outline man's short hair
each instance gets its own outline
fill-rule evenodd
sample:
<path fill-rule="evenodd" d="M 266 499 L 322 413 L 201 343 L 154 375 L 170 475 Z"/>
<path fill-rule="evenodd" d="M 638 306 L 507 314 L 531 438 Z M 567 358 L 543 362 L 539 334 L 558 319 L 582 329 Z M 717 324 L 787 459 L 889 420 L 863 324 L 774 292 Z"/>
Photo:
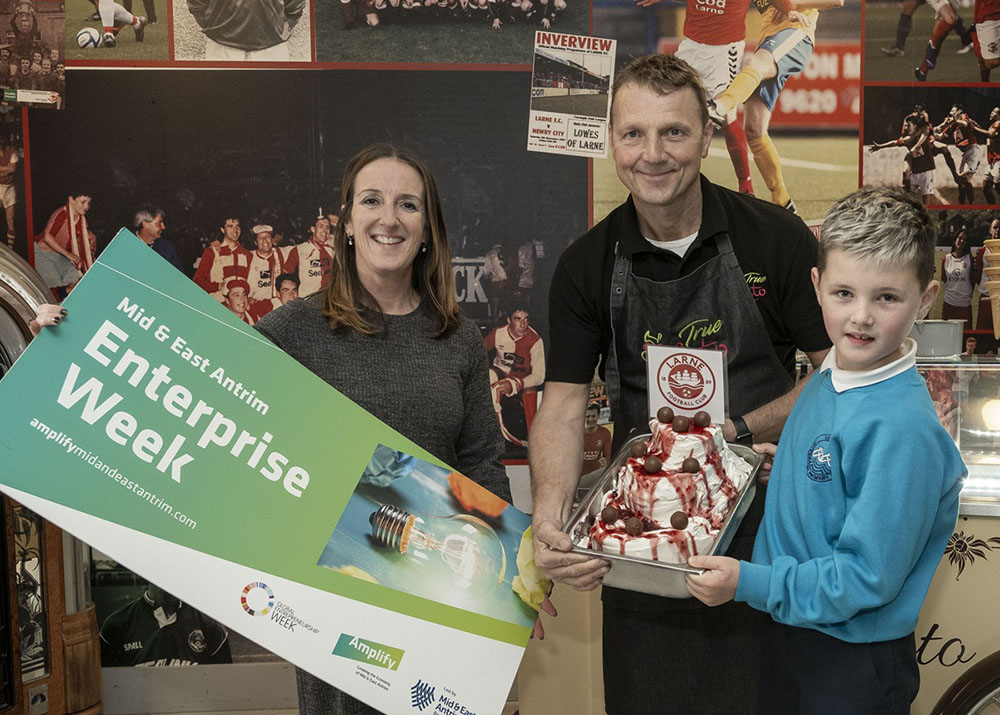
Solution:
<path fill-rule="evenodd" d="M 274 287 L 280 290 L 282 283 L 286 281 L 292 281 L 298 289 L 300 285 L 300 280 L 297 273 L 291 272 L 289 273 L 284 273 L 277 276 L 274 283 Z"/>
<path fill-rule="evenodd" d="M 232 220 L 240 223 L 239 216 L 231 215 L 227 213 L 222 217 L 218 225 L 220 229 L 224 229 L 228 221 Z"/>
<path fill-rule="evenodd" d="M 157 207 L 150 205 L 143 205 L 136 213 L 134 217 L 133 226 L 137 231 L 141 229 L 144 222 L 155 220 L 157 216 L 166 217 L 163 211 Z"/>
<path fill-rule="evenodd" d="M 596 411 L 600 414 L 601 407 L 600 403 L 590 403 L 586 408 L 585 412 Z"/>
<path fill-rule="evenodd" d="M 701 119 L 703 124 L 707 124 L 709 120 L 707 104 L 708 95 L 699 75 L 687 62 L 674 55 L 653 54 L 640 57 L 634 60 L 616 75 L 612 88 L 612 118 L 614 114 L 613 107 L 618 90 L 626 84 L 631 83 L 651 90 L 662 95 L 669 94 L 685 87 L 690 87 L 695 93 L 698 100 Z"/>
<path fill-rule="evenodd" d="M 829 210 L 821 227 L 817 263 L 818 272 L 823 273 L 829 251 L 840 250 L 856 258 L 864 258 L 880 268 L 908 263 L 913 268 L 922 289 L 933 279 L 935 271 L 935 253 L 936 233 L 928 212 L 921 203 L 900 188 L 863 188 L 836 201 Z"/>

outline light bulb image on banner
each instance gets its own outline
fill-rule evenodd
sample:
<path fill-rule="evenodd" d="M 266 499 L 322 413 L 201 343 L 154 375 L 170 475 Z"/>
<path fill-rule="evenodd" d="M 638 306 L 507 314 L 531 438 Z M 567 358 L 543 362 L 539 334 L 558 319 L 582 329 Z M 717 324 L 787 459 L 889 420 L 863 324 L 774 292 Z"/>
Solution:
<path fill-rule="evenodd" d="M 530 585 L 541 582 L 530 553 L 525 548 L 525 532 L 530 528 L 530 519 L 505 501 L 459 473 L 380 444 L 373 451 L 317 562 L 317 566 L 369 583 L 359 587 L 359 598 L 373 584 L 529 628 L 537 617 L 538 603 Z"/>
<path fill-rule="evenodd" d="M 421 565 L 436 571 L 450 580 L 456 589 L 475 595 L 485 594 L 502 583 L 506 567 L 505 550 L 494 529 L 481 519 L 467 514 L 457 514 L 447 517 L 440 517 L 412 514 L 393 505 L 382 505 L 369 519 L 376 542 L 409 557 Z"/>

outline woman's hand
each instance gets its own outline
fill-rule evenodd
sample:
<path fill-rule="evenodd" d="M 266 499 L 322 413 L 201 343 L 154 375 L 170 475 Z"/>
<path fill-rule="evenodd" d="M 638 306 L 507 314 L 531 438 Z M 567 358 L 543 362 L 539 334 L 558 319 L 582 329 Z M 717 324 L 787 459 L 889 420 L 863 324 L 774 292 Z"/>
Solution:
<path fill-rule="evenodd" d="M 67 314 L 67 310 L 56 304 L 41 304 L 38 309 L 35 318 L 29 324 L 29 328 L 33 336 L 37 336 L 43 327 L 54 326 L 58 325 Z"/>

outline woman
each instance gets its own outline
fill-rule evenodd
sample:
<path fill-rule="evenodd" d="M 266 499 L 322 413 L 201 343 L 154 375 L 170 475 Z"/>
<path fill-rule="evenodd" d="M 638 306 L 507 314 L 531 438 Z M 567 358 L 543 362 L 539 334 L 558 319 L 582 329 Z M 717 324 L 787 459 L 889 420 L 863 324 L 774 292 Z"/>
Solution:
<path fill-rule="evenodd" d="M 364 148 L 348 163 L 343 180 L 342 215 L 335 232 L 333 278 L 325 290 L 290 303 L 262 318 L 256 328 L 297 360 L 361 406 L 445 462 L 509 501 L 509 491 L 500 458 L 503 446 L 489 394 L 487 356 L 477 327 L 461 317 L 455 297 L 451 258 L 436 185 L 425 163 L 411 152 L 383 143 Z M 298 674 L 299 708 L 302 713 L 376 713 L 373 709 L 300 670 Z"/>
<path fill-rule="evenodd" d="M 343 182 L 343 211 L 334 238 L 334 268 L 331 283 L 323 290 L 275 309 L 256 324 L 256 329 L 329 384 L 440 459 L 509 501 L 509 488 L 501 461 L 503 443 L 490 398 L 487 357 L 479 330 L 459 313 L 446 233 L 436 185 L 425 163 L 410 151 L 378 143 L 359 152 L 347 166 Z M 350 714 L 379 712 L 301 670 L 297 671 L 300 713 Z M 46 306 L 37 323 L 44 325 L 58 323 L 63 314 L 57 306 Z"/>
<path fill-rule="evenodd" d="M 966 227 L 962 225 L 955 237 L 952 250 L 942 260 L 942 282 L 945 286 L 942 310 L 942 319 L 963 319 L 970 328 L 972 324 L 971 302 L 974 284 L 971 258 Z"/>

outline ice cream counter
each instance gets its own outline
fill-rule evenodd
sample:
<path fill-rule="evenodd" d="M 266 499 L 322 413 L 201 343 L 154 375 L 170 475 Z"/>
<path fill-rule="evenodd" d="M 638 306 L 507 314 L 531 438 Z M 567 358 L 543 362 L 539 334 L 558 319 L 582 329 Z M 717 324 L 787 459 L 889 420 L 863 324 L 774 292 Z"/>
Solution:
<path fill-rule="evenodd" d="M 1000 363 L 994 355 L 920 360 L 917 369 L 923 374 L 941 420 L 957 442 L 970 472 L 963 489 L 959 519 L 930 589 L 915 632 L 922 687 L 912 708 L 913 715 L 1000 715 L 1000 559 Z M 546 640 L 530 642 L 518 676 L 518 691 L 521 715 L 599 715 L 604 713 L 601 659 L 601 607 L 599 591 L 580 593 L 558 585 L 552 597 L 561 614 L 555 619 L 545 617 Z M 900 488 L 905 488 L 905 475 L 900 474 Z"/>

